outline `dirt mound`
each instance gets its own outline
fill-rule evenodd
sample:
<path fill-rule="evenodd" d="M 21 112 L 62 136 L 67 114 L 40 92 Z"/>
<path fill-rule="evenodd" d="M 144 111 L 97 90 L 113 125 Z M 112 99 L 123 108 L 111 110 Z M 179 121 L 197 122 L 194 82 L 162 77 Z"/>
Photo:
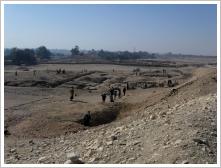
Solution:
<path fill-rule="evenodd" d="M 199 97 L 186 102 L 187 103 L 177 103 L 175 107 L 161 109 L 164 105 L 162 101 L 146 110 L 146 115 L 138 119 L 130 118 L 126 118 L 120 122 L 116 122 L 109 125 L 103 125 L 83 131 L 54 138 L 48 138 L 41 140 L 36 139 L 19 141 L 15 142 L 18 144 L 15 148 L 6 147 L 6 153 L 14 156 L 18 155 L 22 158 L 24 154 L 36 155 L 38 157 L 29 157 L 29 159 L 19 160 L 11 158 L 6 161 L 8 163 L 37 163 L 39 159 L 43 157 L 46 158 L 42 163 L 58 163 L 63 164 L 66 160 L 66 153 L 73 152 L 79 152 L 80 156 L 85 163 L 95 163 L 123 164 L 127 163 L 160 164 L 208 164 L 206 163 L 212 164 L 216 163 L 216 140 L 217 136 L 216 129 L 216 94 L 211 94 Z M 149 118 L 149 111 L 158 116 L 155 118 Z M 30 151 L 30 148 L 37 148 L 39 152 L 37 154 L 36 150 Z M 10 152 L 15 149 L 16 153 Z M 56 157 L 59 153 L 61 157 Z M 161 115 L 164 110 L 164 115 Z"/>
<path fill-rule="evenodd" d="M 96 78 L 87 76 L 85 77 L 83 77 L 80 79 L 79 80 L 90 82 L 99 83 L 101 83 L 109 78 L 106 77 L 94 77 Z"/>

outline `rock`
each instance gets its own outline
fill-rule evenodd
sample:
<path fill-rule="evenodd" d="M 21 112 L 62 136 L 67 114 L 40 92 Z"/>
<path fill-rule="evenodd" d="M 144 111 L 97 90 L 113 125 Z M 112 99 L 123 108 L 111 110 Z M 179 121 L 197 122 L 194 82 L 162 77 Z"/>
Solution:
<path fill-rule="evenodd" d="M 29 140 L 29 144 L 34 144 L 33 140 Z"/>
<path fill-rule="evenodd" d="M 190 163 L 186 160 L 185 160 L 180 164 L 188 164 Z"/>
<path fill-rule="evenodd" d="M 215 122 L 211 122 L 211 126 L 216 126 L 216 123 Z"/>
<path fill-rule="evenodd" d="M 60 139 L 60 143 L 64 143 L 64 142 L 63 138 L 61 141 Z"/>
<path fill-rule="evenodd" d="M 124 128 L 124 126 L 119 126 L 121 127 L 117 127 L 114 131 L 116 133 L 120 133 Z"/>
<path fill-rule="evenodd" d="M 92 150 L 90 148 L 84 155 L 84 157 L 90 157 L 92 154 Z"/>
<path fill-rule="evenodd" d="M 213 132 L 211 132 L 211 136 L 215 136 L 216 138 L 217 134 L 218 133 Z"/>
<path fill-rule="evenodd" d="M 102 152 L 103 151 L 103 147 L 99 147 L 98 150 L 98 151 Z"/>
<path fill-rule="evenodd" d="M 68 153 L 67 156 L 68 160 L 72 160 L 70 161 L 74 164 L 83 164 L 84 163 L 78 154 L 74 152 L 70 153 Z"/>
<path fill-rule="evenodd" d="M 16 152 L 16 148 L 13 148 L 9 151 L 12 153 Z"/>
<path fill-rule="evenodd" d="M 208 140 L 204 139 L 193 138 L 195 139 L 192 140 L 198 144 L 203 144 L 209 146 L 209 144 Z"/>
<path fill-rule="evenodd" d="M 125 142 L 120 142 L 119 145 L 127 145 L 127 143 Z"/>
<path fill-rule="evenodd" d="M 87 162 L 92 163 L 98 160 L 98 158 L 94 157 L 92 158 Z"/>
<path fill-rule="evenodd" d="M 170 145 L 166 145 L 162 147 L 162 148 L 166 149 L 170 147 Z"/>
<path fill-rule="evenodd" d="M 175 145 L 177 145 L 181 143 L 182 141 L 183 140 L 179 139 L 175 141 L 174 144 Z"/>
<path fill-rule="evenodd" d="M 105 161 L 101 160 L 100 159 L 99 164 L 105 164 Z"/>
<path fill-rule="evenodd" d="M 89 149 L 94 149 L 95 150 L 100 146 L 100 142 L 96 139 L 92 145 L 90 145 Z"/>
<path fill-rule="evenodd" d="M 141 141 L 135 140 L 136 141 L 132 141 L 132 142 L 127 144 L 126 146 L 136 145 L 140 143 L 141 143 Z"/>
<path fill-rule="evenodd" d="M 41 157 L 38 159 L 38 163 L 43 163 L 44 162 L 49 158 L 45 157 Z"/>
<path fill-rule="evenodd" d="M 209 150 L 209 154 L 213 154 L 215 153 L 211 150 Z"/>
<path fill-rule="evenodd" d="M 154 115 L 150 115 L 150 119 L 152 120 L 156 119 L 156 116 Z"/>
<path fill-rule="evenodd" d="M 39 150 L 36 150 L 35 152 L 37 155 L 41 153 Z M 33 148 L 32 149 L 33 151 Z"/>
<path fill-rule="evenodd" d="M 110 137 L 112 141 L 117 140 L 117 136 L 113 135 L 110 136 L 112 137 Z"/>
<path fill-rule="evenodd" d="M 80 158 L 80 157 L 77 153 L 73 152 L 72 153 L 68 153 L 67 156 L 67 158 L 73 162 L 74 162 Z"/>
<path fill-rule="evenodd" d="M 142 142 L 140 141 L 134 141 L 133 144 L 134 145 L 140 144 Z"/>
<path fill-rule="evenodd" d="M 206 147 L 204 145 L 202 148 L 202 151 L 206 152 L 204 151 L 206 151 Z"/>
<path fill-rule="evenodd" d="M 42 146 L 43 148 L 48 146 L 48 144 L 47 143 L 43 143 Z"/>
<path fill-rule="evenodd" d="M 72 164 L 72 161 L 71 160 L 67 160 L 64 164 Z"/>
<path fill-rule="evenodd" d="M 161 117 L 165 117 L 166 116 L 166 112 L 164 111 L 160 112 L 159 114 Z"/>
<path fill-rule="evenodd" d="M 113 144 L 113 141 L 107 141 L 106 143 L 108 146 Z"/>
<path fill-rule="evenodd" d="M 131 158 L 130 159 L 129 157 L 128 162 L 135 160 L 135 158 L 133 157 Z"/>
<path fill-rule="evenodd" d="M 22 143 L 20 144 L 19 145 L 20 149 L 21 148 L 25 146 L 25 145 L 26 144 Z"/>
<path fill-rule="evenodd" d="M 181 128 L 177 127 L 179 128 L 175 128 L 176 132 L 178 130 L 181 130 Z"/>

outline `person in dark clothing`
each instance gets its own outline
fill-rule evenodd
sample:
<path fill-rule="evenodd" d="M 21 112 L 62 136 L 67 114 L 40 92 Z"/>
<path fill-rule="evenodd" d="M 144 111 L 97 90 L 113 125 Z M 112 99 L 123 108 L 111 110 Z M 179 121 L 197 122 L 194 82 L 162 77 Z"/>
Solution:
<path fill-rule="evenodd" d="M 110 89 L 110 94 L 113 95 L 114 95 L 114 90 L 112 86 Z"/>
<path fill-rule="evenodd" d="M 113 96 L 114 94 L 114 90 L 111 86 L 110 93 L 110 102 L 114 102 Z"/>
<path fill-rule="evenodd" d="M 102 96 L 102 101 L 105 102 L 106 98 L 106 94 L 104 93 L 100 96 Z"/>
<path fill-rule="evenodd" d="M 127 81 L 127 90 L 129 90 L 129 83 Z"/>
<path fill-rule="evenodd" d="M 8 128 L 9 127 L 5 126 L 4 131 L 4 135 L 7 136 L 11 135 L 9 131 L 8 132 Z"/>
<path fill-rule="evenodd" d="M 171 80 L 168 80 L 168 87 L 173 87 L 172 82 Z"/>
<path fill-rule="evenodd" d="M 119 90 L 118 94 L 118 98 L 122 97 L 121 96 L 121 89 L 119 87 L 118 92 Z"/>
<path fill-rule="evenodd" d="M 19 75 L 18 74 L 17 70 L 15 73 L 15 76 Z"/>
<path fill-rule="evenodd" d="M 36 76 L 36 70 L 33 70 L 33 76 Z"/>
<path fill-rule="evenodd" d="M 123 91 L 124 97 L 126 93 L 126 86 L 125 88 L 124 86 Z"/>
<path fill-rule="evenodd" d="M 74 95 L 74 87 L 72 87 L 70 91 L 71 96 L 70 97 L 70 101 L 73 101 Z"/>
<path fill-rule="evenodd" d="M 114 91 L 114 101 L 116 99 L 117 95 L 117 91 L 115 89 Z"/>
<path fill-rule="evenodd" d="M 110 102 L 114 102 L 113 95 L 110 95 Z"/>
<path fill-rule="evenodd" d="M 90 126 L 91 116 L 90 111 L 88 111 L 86 115 L 85 113 L 83 120 L 84 124 L 84 126 Z"/>
<path fill-rule="evenodd" d="M 58 70 L 55 71 L 57 72 L 55 73 L 60 74 L 60 71 Z"/>

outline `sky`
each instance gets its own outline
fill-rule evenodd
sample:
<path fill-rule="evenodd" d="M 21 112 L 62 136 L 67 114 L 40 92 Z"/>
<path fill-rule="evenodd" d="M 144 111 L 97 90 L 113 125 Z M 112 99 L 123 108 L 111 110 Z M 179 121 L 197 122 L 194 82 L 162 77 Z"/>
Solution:
<path fill-rule="evenodd" d="M 14 47 L 23 48 L 36 48 L 43 45 L 50 49 L 70 49 L 77 45 L 82 49 L 93 49 L 98 50 L 102 49 L 112 51 L 145 51 L 157 53 L 165 53 L 169 52 L 186 54 L 201 55 L 216 55 L 217 45 L 217 24 L 216 5 L 212 4 L 187 4 L 173 5 L 165 4 L 153 5 L 147 4 L 135 5 L 131 4 L 117 5 L 101 5 L 91 4 L 83 5 L 69 4 L 65 5 L 57 4 L 42 5 L 32 4 L 27 5 L 21 4 L 5 4 L 4 22 L 5 48 L 10 48 Z"/>

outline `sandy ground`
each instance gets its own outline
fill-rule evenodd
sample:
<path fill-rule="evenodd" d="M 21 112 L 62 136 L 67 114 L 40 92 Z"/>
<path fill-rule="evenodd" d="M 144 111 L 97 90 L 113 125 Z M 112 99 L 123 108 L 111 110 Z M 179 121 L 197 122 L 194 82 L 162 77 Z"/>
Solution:
<path fill-rule="evenodd" d="M 17 66 L 5 66 L 5 122 L 11 135 L 5 138 L 6 152 L 5 156 L 8 163 L 26 163 L 22 158 L 24 154 L 19 157 L 22 159 L 11 158 L 10 150 L 14 147 L 18 148 L 15 141 L 36 139 L 39 143 L 46 138 L 50 143 L 53 138 L 64 136 L 72 138 L 72 135 L 81 136 L 81 132 L 93 130 L 99 134 L 99 130 L 103 127 L 107 132 L 120 125 L 125 125 L 141 120 L 144 122 L 146 117 L 149 119 L 151 115 L 162 116 L 165 109 L 172 108 L 193 99 L 210 94 L 216 93 L 216 69 L 210 68 L 202 68 L 197 70 L 190 67 L 177 69 L 171 68 L 166 69 L 168 74 L 170 74 L 170 78 L 166 75 L 162 75 L 162 68 L 141 68 L 141 72 L 138 76 L 133 70 L 138 67 L 129 66 L 107 65 L 56 65 L 41 65 L 29 67 L 29 71 L 18 70 Z M 165 160 L 162 159 L 164 151 L 166 147 L 160 150 L 160 146 L 157 146 L 159 158 L 157 154 L 154 159 L 149 157 L 154 151 L 151 141 L 149 139 L 146 144 L 142 143 L 143 152 L 142 156 L 135 159 L 127 158 L 130 160 L 116 160 L 117 154 L 108 160 L 103 158 L 99 159 L 105 163 L 180 163 L 180 159 L 175 160 L 175 155 L 171 155 Z M 120 86 L 122 89 L 126 82 L 134 83 L 141 82 L 156 82 L 157 86 L 144 89 L 138 86 L 134 89 L 127 91 L 126 95 L 116 99 L 114 103 L 109 102 L 109 96 L 104 104 L 101 100 L 101 93 L 107 91 L 110 86 Z M 143 140 L 147 139 L 154 131 L 160 136 L 160 130 L 165 132 L 169 136 L 177 136 L 174 131 L 166 130 L 161 126 L 165 121 L 164 117 L 161 121 L 160 116 L 158 121 L 161 125 L 153 124 L 148 128 L 145 127 L 147 134 L 143 132 Z M 94 127 L 85 127 L 79 122 L 89 109 L 92 113 Z M 157 85 L 162 82 L 166 83 L 169 79 L 173 81 L 178 81 L 178 85 L 173 88 L 179 90 L 179 94 L 176 93 L 171 95 L 172 88 L 166 86 L 162 87 Z M 73 101 L 69 101 L 71 86 L 74 86 L 76 95 Z M 40 153 L 36 156 L 28 159 L 32 163 L 36 163 L 39 158 L 42 154 Z M 66 74 L 56 74 L 55 70 L 65 67 Z M 166 122 L 182 122 L 182 117 L 176 116 L 174 119 Z M 78 146 L 78 151 L 83 155 L 85 151 L 82 146 Z M 87 139 L 80 138 L 73 140 L 77 143 L 81 140 L 87 143 Z M 195 158 L 189 161 L 197 163 L 201 161 Z M 207 162 L 215 162 L 212 155 Z M 61 163 L 65 161 L 63 156 L 58 162 Z M 37 70 L 36 76 L 33 75 L 33 69 Z M 129 155 L 130 151 L 126 151 L 125 156 Z M 18 71 L 18 76 L 15 76 L 15 71 Z M 182 109 L 179 114 L 184 115 Z M 155 130 L 159 125 L 159 131 Z M 167 141 L 172 140 L 168 136 Z M 110 113 L 117 116 L 110 116 Z M 135 140 L 131 138 L 131 143 Z M 87 156 L 83 158 L 87 161 Z M 171 149 L 166 152 L 172 152 Z M 87 68 L 87 72 L 83 71 Z M 46 155 L 43 151 L 39 151 Z M 139 149 L 138 147 L 134 152 Z M 127 127 L 131 128 L 131 125 Z M 51 158 L 51 164 L 53 159 Z"/>

